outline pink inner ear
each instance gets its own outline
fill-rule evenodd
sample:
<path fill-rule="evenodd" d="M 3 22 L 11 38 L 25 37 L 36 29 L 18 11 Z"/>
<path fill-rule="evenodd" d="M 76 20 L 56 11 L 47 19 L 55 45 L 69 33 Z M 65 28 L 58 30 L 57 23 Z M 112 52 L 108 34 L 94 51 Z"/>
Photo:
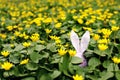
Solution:
<path fill-rule="evenodd" d="M 83 62 L 80 64 L 80 67 L 84 67 L 87 66 L 87 60 L 84 58 Z"/>

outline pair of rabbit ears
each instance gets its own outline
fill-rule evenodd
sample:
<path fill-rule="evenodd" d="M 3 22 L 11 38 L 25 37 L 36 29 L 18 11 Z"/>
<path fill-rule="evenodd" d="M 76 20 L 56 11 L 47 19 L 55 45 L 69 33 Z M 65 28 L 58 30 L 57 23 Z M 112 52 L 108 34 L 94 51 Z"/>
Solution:
<path fill-rule="evenodd" d="M 90 32 L 88 31 L 85 32 L 81 38 L 81 42 L 79 39 L 78 35 L 72 30 L 70 34 L 70 39 L 74 48 L 75 48 L 76 52 L 81 54 L 81 56 L 86 49 L 87 49 L 90 39 Z"/>

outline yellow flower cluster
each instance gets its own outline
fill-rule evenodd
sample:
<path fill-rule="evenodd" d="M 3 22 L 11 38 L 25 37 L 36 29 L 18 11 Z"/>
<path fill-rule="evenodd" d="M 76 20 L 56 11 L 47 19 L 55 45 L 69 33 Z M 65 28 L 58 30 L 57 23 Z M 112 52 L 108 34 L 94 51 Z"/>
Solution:
<path fill-rule="evenodd" d="M 55 28 L 59 29 L 61 27 L 62 23 L 56 23 L 55 26 Z"/>
<path fill-rule="evenodd" d="M 80 75 L 80 77 L 77 73 L 74 77 L 73 75 L 73 80 L 84 80 L 83 76 Z"/>
<path fill-rule="evenodd" d="M 1 64 L 1 67 L 5 70 L 10 70 L 13 66 L 13 64 L 9 62 L 3 62 L 5 63 Z"/>
<path fill-rule="evenodd" d="M 52 18 L 47 18 L 42 21 L 45 23 L 51 23 L 52 22 Z"/>
<path fill-rule="evenodd" d="M 71 50 L 68 51 L 68 52 L 70 56 L 75 56 L 76 52 L 77 51 Z"/>
<path fill-rule="evenodd" d="M 24 47 L 28 47 L 32 44 L 29 42 L 24 42 L 23 45 Z"/>
<path fill-rule="evenodd" d="M 7 35 L 3 33 L 0 33 L 0 37 L 3 39 L 6 39 Z"/>
<path fill-rule="evenodd" d="M 20 64 L 22 65 L 23 64 L 27 64 L 29 60 L 30 59 L 25 59 L 21 61 Z"/>
<path fill-rule="evenodd" d="M 108 38 L 110 35 L 112 31 L 111 31 L 108 29 L 103 28 L 101 31 L 103 33 L 103 37 L 106 38 Z"/>
<path fill-rule="evenodd" d="M 46 30 L 45 28 L 45 30 L 47 34 L 51 33 L 52 30 L 51 30 L 47 28 Z"/>
<path fill-rule="evenodd" d="M 94 34 L 93 37 L 94 40 L 98 40 L 100 37 L 98 34 Z"/>
<path fill-rule="evenodd" d="M 116 31 L 120 28 L 116 26 L 112 26 L 111 30 L 112 28 L 112 31 Z"/>
<path fill-rule="evenodd" d="M 58 37 L 54 35 L 55 36 L 49 36 L 53 41 L 54 39 L 56 43 L 61 43 L 60 37 Z"/>
<path fill-rule="evenodd" d="M 2 51 L 1 54 L 2 55 L 5 57 L 6 57 L 11 53 L 8 51 Z"/>
<path fill-rule="evenodd" d="M 13 30 L 13 26 L 7 26 L 7 28 L 10 32 L 11 31 Z"/>
<path fill-rule="evenodd" d="M 19 37 L 23 38 L 22 37 L 27 40 L 29 37 L 25 32 L 24 33 L 20 33 L 19 36 Z"/>
<path fill-rule="evenodd" d="M 58 48 L 58 54 L 61 56 L 65 55 L 67 52 L 65 49 L 60 48 L 59 50 Z"/>
<path fill-rule="evenodd" d="M 105 44 L 98 44 L 98 46 L 99 50 L 103 51 L 107 49 L 109 47 Z"/>
<path fill-rule="evenodd" d="M 19 31 L 15 31 L 14 34 L 16 36 L 18 36 L 25 39 L 25 40 L 29 39 L 29 34 L 28 36 L 25 32 L 21 33 Z M 13 36 L 12 36 L 12 37 L 16 38 Z M 12 38 L 11 37 L 11 39 L 12 39 Z"/>
<path fill-rule="evenodd" d="M 59 50 L 58 48 L 58 53 L 61 57 L 62 56 L 64 55 L 68 52 L 70 56 L 75 56 L 76 52 L 76 51 L 69 49 L 71 50 L 66 50 L 62 48 L 60 48 Z"/>
<path fill-rule="evenodd" d="M 107 44 L 111 41 L 110 40 L 105 38 L 106 39 L 99 39 L 98 42 L 100 44 Z"/>
<path fill-rule="evenodd" d="M 111 35 L 112 31 L 109 29 L 104 28 L 100 30 L 100 29 L 98 30 L 98 34 L 93 34 L 93 39 L 96 40 L 98 44 L 98 48 L 99 50 L 104 51 L 104 50 L 108 49 L 108 44 L 110 43 L 110 39 L 109 39 L 109 36 Z M 99 39 L 102 38 L 102 39 Z M 102 36 L 102 37 L 101 37 Z"/>
<path fill-rule="evenodd" d="M 119 64 L 120 62 L 120 58 L 114 57 L 112 59 L 114 63 Z"/>
<path fill-rule="evenodd" d="M 38 41 L 40 36 L 39 35 L 38 33 L 36 33 L 32 34 L 33 35 L 29 38 L 34 42 Z"/>

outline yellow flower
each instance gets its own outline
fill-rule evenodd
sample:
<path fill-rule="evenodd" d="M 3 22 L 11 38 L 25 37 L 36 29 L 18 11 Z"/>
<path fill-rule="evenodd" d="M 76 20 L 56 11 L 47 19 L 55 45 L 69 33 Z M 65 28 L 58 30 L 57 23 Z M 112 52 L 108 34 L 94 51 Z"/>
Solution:
<path fill-rule="evenodd" d="M 97 34 L 94 34 L 93 39 L 95 40 L 97 40 L 101 37 Z"/>
<path fill-rule="evenodd" d="M 76 53 L 77 52 L 73 50 L 69 50 L 68 52 L 70 56 L 74 56 Z"/>
<path fill-rule="evenodd" d="M 32 35 L 30 38 L 33 42 L 35 42 L 39 40 L 39 34 L 37 33 L 33 34 Z"/>
<path fill-rule="evenodd" d="M 11 53 L 7 51 L 2 51 L 1 54 L 2 55 L 5 57 L 6 57 Z"/>
<path fill-rule="evenodd" d="M 27 64 L 29 60 L 30 59 L 25 59 L 21 61 L 20 64 Z"/>
<path fill-rule="evenodd" d="M 7 35 L 5 34 L 1 34 L 2 39 L 6 39 Z"/>
<path fill-rule="evenodd" d="M 114 11 L 114 14 L 118 14 L 119 12 L 118 11 Z"/>
<path fill-rule="evenodd" d="M 28 35 L 24 35 L 24 39 L 28 40 L 27 39 L 30 37 Z"/>
<path fill-rule="evenodd" d="M 92 28 L 88 27 L 83 27 L 84 30 L 88 30 L 88 31 L 92 32 Z"/>
<path fill-rule="evenodd" d="M 99 50 L 103 51 L 107 49 L 109 47 L 107 45 L 103 44 L 98 44 L 98 46 Z"/>
<path fill-rule="evenodd" d="M 14 34 L 15 36 L 19 36 L 20 34 L 20 32 L 19 31 L 15 31 Z"/>
<path fill-rule="evenodd" d="M 12 68 L 13 64 L 9 62 L 3 62 L 5 63 L 1 64 L 1 67 L 5 70 L 10 70 Z"/>
<path fill-rule="evenodd" d="M 77 31 L 77 30 L 74 26 L 72 29 L 73 31 Z"/>
<path fill-rule="evenodd" d="M 13 26 L 7 26 L 7 28 L 10 32 L 11 31 L 13 30 Z"/>
<path fill-rule="evenodd" d="M 24 29 L 22 27 L 18 27 L 19 32 L 20 31 Z"/>
<path fill-rule="evenodd" d="M 112 28 L 112 31 L 116 31 L 120 28 L 116 26 L 112 26 L 111 30 Z"/>
<path fill-rule="evenodd" d="M 55 36 L 50 36 L 51 39 L 56 40 L 60 39 L 60 37 L 58 37 L 54 35 Z"/>
<path fill-rule="evenodd" d="M 57 43 L 61 43 L 61 41 L 62 40 L 58 39 L 54 41 Z"/>
<path fill-rule="evenodd" d="M 65 33 L 65 30 L 61 30 L 60 33 Z"/>
<path fill-rule="evenodd" d="M 64 49 L 60 48 L 59 50 L 58 48 L 58 54 L 61 55 L 61 56 L 66 54 L 68 52 Z"/>
<path fill-rule="evenodd" d="M 45 23 L 51 23 L 52 22 L 52 18 L 47 18 L 42 21 Z"/>
<path fill-rule="evenodd" d="M 15 38 L 15 36 L 11 36 L 11 40 L 14 40 Z"/>
<path fill-rule="evenodd" d="M 24 42 L 23 45 L 24 47 L 28 47 L 32 44 L 29 42 Z"/>
<path fill-rule="evenodd" d="M 109 43 L 109 39 L 99 39 L 98 42 L 100 44 L 108 44 Z"/>
<path fill-rule="evenodd" d="M 114 57 L 112 59 L 114 63 L 119 64 L 120 62 L 120 58 Z"/>
<path fill-rule="evenodd" d="M 70 11 L 72 12 L 70 13 L 74 13 L 78 10 L 74 9 Z"/>
<path fill-rule="evenodd" d="M 33 36 L 31 36 L 30 39 L 34 42 L 38 41 L 39 39 L 39 37 Z"/>
<path fill-rule="evenodd" d="M 45 29 L 45 30 L 47 34 L 51 33 L 52 30 L 48 29 Z"/>
<path fill-rule="evenodd" d="M 13 48 L 15 45 L 14 44 L 10 44 L 11 47 Z"/>
<path fill-rule="evenodd" d="M 73 18 L 75 21 L 78 17 L 79 16 L 73 16 Z"/>
<path fill-rule="evenodd" d="M 80 77 L 77 73 L 74 77 L 73 75 L 73 79 L 76 80 L 84 80 L 83 76 L 80 75 Z"/>
<path fill-rule="evenodd" d="M 19 36 L 20 37 L 24 37 L 24 34 L 21 33 Z"/>
<path fill-rule="evenodd" d="M 116 21 L 114 20 L 109 21 L 113 24 L 116 24 Z"/>
<path fill-rule="evenodd" d="M 101 31 L 102 31 L 103 35 L 104 38 L 108 38 L 112 31 L 111 31 L 108 29 L 103 28 Z"/>
<path fill-rule="evenodd" d="M 61 27 L 62 23 L 56 23 L 55 25 L 55 29 L 56 27 L 57 29 Z"/>
<path fill-rule="evenodd" d="M 37 24 L 37 26 L 40 26 L 41 24 L 41 18 L 36 18 L 30 22 L 33 23 Z"/>
<path fill-rule="evenodd" d="M 46 42 L 44 40 L 40 40 L 40 43 L 43 44 Z"/>
<path fill-rule="evenodd" d="M 29 28 L 30 28 L 30 25 L 28 24 L 24 27 Z"/>
<path fill-rule="evenodd" d="M 83 24 L 83 20 L 81 19 L 77 19 L 77 20 L 79 24 Z"/>

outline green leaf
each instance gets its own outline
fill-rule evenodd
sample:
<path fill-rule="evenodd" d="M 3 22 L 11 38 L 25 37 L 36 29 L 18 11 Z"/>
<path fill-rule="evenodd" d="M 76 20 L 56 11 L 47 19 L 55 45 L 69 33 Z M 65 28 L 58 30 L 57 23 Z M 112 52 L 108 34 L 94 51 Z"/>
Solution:
<path fill-rule="evenodd" d="M 35 48 L 35 50 L 40 51 L 46 48 L 44 45 L 36 45 Z"/>
<path fill-rule="evenodd" d="M 25 47 L 20 44 L 19 44 L 17 45 L 16 46 L 14 50 L 15 51 L 19 51 L 23 49 Z"/>
<path fill-rule="evenodd" d="M 5 77 L 9 77 L 10 76 L 8 72 L 4 72 L 3 75 Z"/>
<path fill-rule="evenodd" d="M 112 63 L 108 65 L 107 70 L 108 71 L 114 71 L 114 63 Z"/>
<path fill-rule="evenodd" d="M 57 52 L 56 47 L 54 43 L 51 43 L 47 44 L 47 49 L 51 51 L 52 52 L 56 52 L 56 50 Z"/>
<path fill-rule="evenodd" d="M 68 69 L 69 61 L 69 56 L 68 55 L 64 55 L 63 57 L 63 61 L 62 62 L 64 70 L 67 70 Z"/>
<path fill-rule="evenodd" d="M 28 48 L 27 53 L 28 55 L 33 53 L 34 52 L 34 48 Z"/>
<path fill-rule="evenodd" d="M 57 63 L 61 62 L 60 61 L 60 57 L 61 58 L 58 54 L 53 54 L 51 58 L 51 62 L 52 64 Z"/>
<path fill-rule="evenodd" d="M 62 72 L 63 71 L 63 67 L 62 63 L 59 63 L 59 70 Z"/>
<path fill-rule="evenodd" d="M 39 60 L 43 59 L 44 58 L 48 58 L 49 57 L 49 53 L 45 52 L 41 53 L 40 54 Z"/>
<path fill-rule="evenodd" d="M 3 50 L 8 50 L 10 53 L 12 50 L 10 44 L 3 44 L 2 46 L 4 47 Z"/>
<path fill-rule="evenodd" d="M 69 57 L 67 54 L 63 56 L 62 66 L 63 70 L 63 72 L 66 76 L 70 76 L 68 72 L 68 67 L 70 62 Z"/>
<path fill-rule="evenodd" d="M 120 79 L 120 71 L 117 71 L 115 74 L 115 75 L 117 79 L 118 80 Z"/>
<path fill-rule="evenodd" d="M 108 65 L 107 70 L 108 71 L 119 71 L 119 68 L 117 64 L 112 63 Z"/>
<path fill-rule="evenodd" d="M 119 51 L 120 54 L 120 44 L 116 44 L 116 46 Z"/>
<path fill-rule="evenodd" d="M 97 49 L 95 49 L 94 52 L 95 53 L 100 56 L 106 56 L 106 53 L 103 51 L 101 51 Z"/>
<path fill-rule="evenodd" d="M 87 75 L 85 76 L 91 80 L 97 80 L 99 78 L 93 75 Z"/>
<path fill-rule="evenodd" d="M 40 74 L 43 76 L 40 76 L 39 80 L 53 80 L 51 76 L 50 75 L 46 73 L 47 74 Z"/>
<path fill-rule="evenodd" d="M 58 77 L 61 73 L 60 71 L 56 70 L 55 69 L 51 75 L 52 79 L 54 79 Z"/>
<path fill-rule="evenodd" d="M 51 71 L 49 72 L 54 71 L 46 66 L 42 66 L 40 65 L 39 67 L 47 71 Z"/>
<path fill-rule="evenodd" d="M 100 60 L 97 58 L 94 57 L 90 59 L 88 63 L 89 66 L 95 67 L 101 64 Z"/>
<path fill-rule="evenodd" d="M 9 57 L 10 62 L 15 63 L 19 63 L 19 56 L 11 55 Z"/>
<path fill-rule="evenodd" d="M 26 63 L 26 68 L 29 70 L 37 70 L 38 68 L 38 64 L 34 63 L 28 63 L 27 65 Z"/>
<path fill-rule="evenodd" d="M 35 78 L 33 77 L 27 77 L 25 78 L 21 80 L 35 80 Z"/>
<path fill-rule="evenodd" d="M 113 71 L 119 71 L 119 66 L 116 64 L 114 64 L 114 68 L 115 70 Z"/>
<path fill-rule="evenodd" d="M 106 71 L 101 75 L 101 79 L 99 80 L 107 80 L 115 75 L 111 72 L 109 71 L 106 72 Z"/>
<path fill-rule="evenodd" d="M 73 56 L 71 60 L 71 63 L 76 64 L 78 64 L 82 62 L 83 60 L 81 58 L 74 56 Z"/>
<path fill-rule="evenodd" d="M 30 58 L 34 63 L 38 63 L 40 58 L 40 54 L 35 52 L 30 54 Z"/>
<path fill-rule="evenodd" d="M 74 65 L 70 63 L 68 69 L 71 74 L 74 74 Z"/>
<path fill-rule="evenodd" d="M 109 66 L 111 62 L 108 60 L 107 60 L 103 62 L 103 67 L 106 68 L 108 67 L 108 64 Z"/>

